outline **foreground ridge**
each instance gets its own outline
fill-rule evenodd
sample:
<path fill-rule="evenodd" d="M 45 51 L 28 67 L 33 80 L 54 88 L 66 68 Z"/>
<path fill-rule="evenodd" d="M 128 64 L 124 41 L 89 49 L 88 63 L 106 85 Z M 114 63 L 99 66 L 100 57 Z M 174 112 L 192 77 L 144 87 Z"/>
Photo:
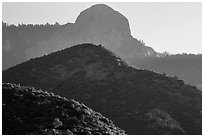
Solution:
<path fill-rule="evenodd" d="M 112 135 L 117 134 L 125 134 L 125 132 L 119 128 L 114 125 L 112 121 L 104 117 L 99 113 L 96 112 L 84 105 L 74 100 L 61 97 L 52 93 L 44 92 L 44 91 L 29 87 L 25 87 L 18 85 L 7 83 L 2 83 L 2 93 L 3 97 L 2 110 L 3 110 L 2 115 L 3 130 L 2 134 L 6 135 L 7 134 L 40 134 L 49 135 L 56 134 L 54 135 L 79 134 L 87 134 L 91 135 L 98 134 L 108 134 Z"/>

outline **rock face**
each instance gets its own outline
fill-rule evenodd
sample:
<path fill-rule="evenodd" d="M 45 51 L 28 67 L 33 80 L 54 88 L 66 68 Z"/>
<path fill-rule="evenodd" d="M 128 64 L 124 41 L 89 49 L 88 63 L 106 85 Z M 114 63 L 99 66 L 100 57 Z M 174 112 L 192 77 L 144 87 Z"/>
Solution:
<path fill-rule="evenodd" d="M 202 117 L 201 113 L 202 103 L 202 98 L 201 91 L 195 87 L 187 85 L 181 80 L 180 80 L 175 77 L 169 77 L 146 70 L 139 70 L 127 65 L 123 60 L 101 45 L 97 46 L 92 44 L 82 44 L 53 53 L 46 56 L 30 60 L 7 70 L 2 73 L 3 82 L 10 82 L 27 86 L 31 86 L 52 92 L 59 95 L 75 99 L 86 104 L 95 110 L 110 118 L 116 124 L 123 129 L 129 134 L 201 134 L 202 128 Z"/>
<path fill-rule="evenodd" d="M 2 104 L 2 117 L 3 127 L 2 127 L 4 135 L 46 135 L 70 135 L 74 134 L 83 135 L 95 135 L 99 134 L 108 135 L 114 135 L 118 134 L 122 135 L 126 133 L 119 128 L 114 125 L 112 121 L 104 117 L 99 113 L 96 112 L 82 104 L 74 100 L 67 99 L 54 94 L 28 87 L 23 87 L 15 84 L 3 83 L 2 88 L 3 101 Z"/>

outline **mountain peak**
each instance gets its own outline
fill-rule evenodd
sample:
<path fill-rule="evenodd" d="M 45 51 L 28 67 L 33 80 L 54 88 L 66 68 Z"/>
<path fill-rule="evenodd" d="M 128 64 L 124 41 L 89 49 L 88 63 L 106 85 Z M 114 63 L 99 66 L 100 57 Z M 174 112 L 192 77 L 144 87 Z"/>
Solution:
<path fill-rule="evenodd" d="M 94 5 L 88 8 L 81 12 L 79 16 L 77 17 L 76 22 L 80 21 L 79 20 L 79 17 L 82 16 L 86 15 L 84 14 L 91 16 L 95 15 L 96 16 L 100 14 L 102 15 L 102 14 L 106 15 L 104 14 L 115 14 L 116 12 L 116 11 L 107 5 L 103 4 L 98 4 Z"/>
<path fill-rule="evenodd" d="M 81 12 L 79 16 L 77 17 L 76 22 L 77 27 L 81 27 L 86 26 L 86 29 L 93 29 L 102 31 L 103 30 L 107 32 L 105 33 L 111 33 L 112 30 L 116 30 L 123 34 L 130 35 L 130 31 L 129 24 L 128 20 L 123 15 L 118 12 L 114 10 L 110 7 L 104 4 L 96 4 L 98 5 L 94 5 L 87 9 Z M 100 33 L 102 32 L 98 32 L 96 33 Z M 95 44 L 97 44 L 96 42 Z"/>
<path fill-rule="evenodd" d="M 96 4 L 92 6 L 88 9 L 91 9 L 97 11 L 105 11 L 109 10 L 110 11 L 114 11 L 114 9 L 113 9 L 109 6 L 105 4 Z"/>

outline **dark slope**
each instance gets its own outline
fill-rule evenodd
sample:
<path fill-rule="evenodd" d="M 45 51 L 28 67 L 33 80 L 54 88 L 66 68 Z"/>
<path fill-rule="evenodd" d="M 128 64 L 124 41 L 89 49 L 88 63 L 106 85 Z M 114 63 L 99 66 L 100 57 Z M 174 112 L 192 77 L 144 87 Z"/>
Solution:
<path fill-rule="evenodd" d="M 2 87 L 3 103 L 2 102 L 3 108 L 2 119 L 3 125 L 2 129 L 4 135 L 15 135 L 19 134 L 24 135 L 34 134 L 55 135 L 69 135 L 74 134 L 83 135 L 102 134 L 106 135 L 111 134 L 111 135 L 120 134 L 125 134 L 125 132 L 117 127 L 108 119 L 104 117 L 99 113 L 95 112 L 89 108 L 82 104 L 76 101 L 67 99 L 54 94 L 28 87 L 23 87 L 15 84 L 3 83 Z"/>
<path fill-rule="evenodd" d="M 82 44 L 53 53 L 46 56 L 34 59 L 16 66 L 5 71 L 3 71 L 3 82 L 19 83 L 23 85 L 32 86 L 50 91 L 63 96 L 76 99 L 82 102 L 112 119 L 118 126 L 126 130 L 127 133 L 132 134 L 201 134 L 201 91 L 194 87 L 187 85 L 181 80 L 152 72 L 147 70 L 139 70 L 129 66 L 118 57 L 101 46 L 97 46 L 90 44 Z"/>

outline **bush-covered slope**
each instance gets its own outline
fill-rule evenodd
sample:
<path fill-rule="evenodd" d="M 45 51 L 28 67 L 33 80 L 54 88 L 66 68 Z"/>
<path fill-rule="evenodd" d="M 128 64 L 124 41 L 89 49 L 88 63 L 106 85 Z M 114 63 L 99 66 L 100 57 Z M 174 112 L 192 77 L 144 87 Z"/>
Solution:
<path fill-rule="evenodd" d="M 19 83 L 23 85 L 32 86 L 50 91 L 60 95 L 78 100 L 93 108 L 95 110 L 110 118 L 120 127 L 124 129 L 129 134 L 201 134 L 202 127 L 201 120 L 201 112 L 202 104 L 201 91 L 195 87 L 185 84 L 183 81 L 173 77 L 169 77 L 146 70 L 139 70 L 129 66 L 123 61 L 112 53 L 101 46 L 96 46 L 92 44 L 81 44 L 39 58 L 33 59 L 2 72 L 3 82 Z"/>
<path fill-rule="evenodd" d="M 57 95 L 32 88 L 28 87 L 23 87 L 15 84 L 3 83 L 2 88 L 3 88 L 2 93 L 3 97 L 2 108 L 3 135 L 14 135 L 18 134 L 25 135 L 25 134 L 30 135 L 36 134 L 41 135 L 41 134 L 48 135 L 52 134 L 59 135 L 67 135 L 76 134 L 80 135 L 105 134 L 103 135 L 109 134 L 113 135 L 118 134 L 125 134 L 125 132 L 117 127 L 108 119 L 104 117 L 99 113 L 95 112 L 89 108 L 82 104 L 74 100 L 64 98 Z"/>

